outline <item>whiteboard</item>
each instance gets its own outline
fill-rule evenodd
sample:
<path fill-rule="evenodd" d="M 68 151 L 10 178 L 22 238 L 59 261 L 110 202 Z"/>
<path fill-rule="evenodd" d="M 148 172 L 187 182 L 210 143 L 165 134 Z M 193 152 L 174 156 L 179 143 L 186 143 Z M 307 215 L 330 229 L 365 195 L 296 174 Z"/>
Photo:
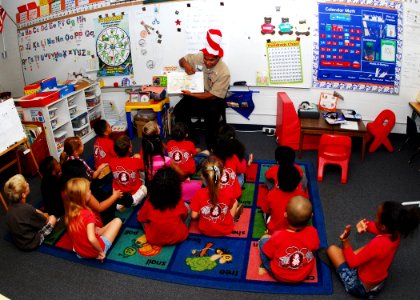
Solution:
<path fill-rule="evenodd" d="M 220 1 L 208 0 L 197 0 L 195 1 L 177 1 L 145 5 L 135 5 L 80 15 L 21 30 L 18 35 L 24 73 L 27 83 L 54 76 L 61 80 L 67 79 L 70 73 L 75 72 L 96 77 L 96 72 L 89 72 L 92 54 L 96 55 L 95 19 L 100 15 L 118 15 L 122 13 L 129 18 L 129 31 L 133 69 L 133 75 L 127 77 L 138 84 L 151 84 L 153 75 L 162 75 L 165 70 L 178 67 L 178 60 L 186 54 L 196 52 L 204 46 L 205 33 L 210 28 L 219 28 L 223 34 L 222 46 L 225 52 L 224 60 L 231 72 L 231 83 L 238 81 L 247 81 L 248 85 L 256 85 L 256 73 L 268 72 L 268 65 L 266 44 L 267 40 L 273 41 L 292 40 L 300 38 L 303 79 L 300 83 L 279 84 L 270 86 L 311 88 L 313 48 L 312 36 L 315 24 L 316 1 L 305 1 L 305 7 L 315 7 L 303 10 L 292 0 L 277 1 L 269 0 L 258 3 L 233 0 Z M 286 16 L 293 27 L 304 19 L 310 29 L 310 36 L 292 34 L 280 35 L 278 26 Z M 261 29 L 265 17 L 271 17 L 275 34 L 262 34 Z M 121 83 L 121 78 L 105 78 L 106 81 Z M 143 23 L 149 26 L 149 34 L 145 36 Z"/>
<path fill-rule="evenodd" d="M 19 117 L 16 107 L 15 107 L 13 99 L 10 99 L 0 103 L 0 153 L 2 153 L 8 149 L 11 146 L 25 138 L 26 138 L 26 135 Z"/>

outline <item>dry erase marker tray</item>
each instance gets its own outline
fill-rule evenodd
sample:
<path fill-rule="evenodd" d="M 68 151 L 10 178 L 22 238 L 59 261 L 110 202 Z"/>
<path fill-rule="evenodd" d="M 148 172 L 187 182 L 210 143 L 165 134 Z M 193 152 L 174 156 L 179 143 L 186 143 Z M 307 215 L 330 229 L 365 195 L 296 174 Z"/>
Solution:
<path fill-rule="evenodd" d="M 26 96 L 23 97 L 15 100 L 21 107 L 25 108 L 36 107 L 45 106 L 59 99 L 59 91 L 54 91 L 52 92 L 43 92 Z"/>

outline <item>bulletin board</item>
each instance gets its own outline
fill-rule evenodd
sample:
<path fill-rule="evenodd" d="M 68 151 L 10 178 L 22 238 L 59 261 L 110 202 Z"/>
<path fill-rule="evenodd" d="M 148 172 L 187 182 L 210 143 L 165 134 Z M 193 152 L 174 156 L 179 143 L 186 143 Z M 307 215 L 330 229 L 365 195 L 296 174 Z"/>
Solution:
<path fill-rule="evenodd" d="M 317 52 L 314 58 L 314 86 L 325 88 L 329 87 L 353 90 L 369 91 L 393 94 L 398 94 L 400 85 L 402 52 L 402 4 L 394 1 L 363 1 L 363 4 L 352 1 L 347 4 L 342 2 L 338 3 L 331 2 L 319 3 L 318 13 L 319 32 L 315 42 Z"/>
<path fill-rule="evenodd" d="M 262 85 L 307 88 L 312 86 L 313 33 L 315 26 L 315 17 L 316 1 L 310 1 L 305 5 L 314 7 L 303 12 L 293 0 L 280 1 L 268 0 L 261 3 L 243 2 L 232 0 L 219 1 L 207 0 L 175 1 L 119 7 L 114 9 L 110 6 L 107 10 L 72 15 L 73 11 L 65 12 L 61 19 L 38 25 L 34 24 L 18 31 L 18 38 L 26 84 L 48 77 L 55 76 L 59 79 L 65 79 L 74 72 L 92 76 L 104 76 L 103 68 L 99 66 L 104 59 L 98 56 L 98 44 L 103 44 L 104 35 L 99 27 L 100 19 L 125 18 L 128 22 L 128 27 L 118 29 L 120 35 L 125 34 L 124 40 L 129 41 L 130 61 L 124 66 L 128 73 L 122 75 L 132 84 L 152 84 L 152 77 L 177 68 L 179 59 L 187 53 L 194 53 L 203 48 L 206 31 L 210 28 L 219 28 L 223 34 L 222 46 L 225 53 L 224 60 L 231 70 L 231 83 L 238 81 L 245 81 L 250 85 Z M 301 49 L 301 80 L 269 82 L 268 42 L 298 41 Z M 114 80 L 121 83 L 121 77 Z M 67 13 L 72 16 L 66 18 Z"/>

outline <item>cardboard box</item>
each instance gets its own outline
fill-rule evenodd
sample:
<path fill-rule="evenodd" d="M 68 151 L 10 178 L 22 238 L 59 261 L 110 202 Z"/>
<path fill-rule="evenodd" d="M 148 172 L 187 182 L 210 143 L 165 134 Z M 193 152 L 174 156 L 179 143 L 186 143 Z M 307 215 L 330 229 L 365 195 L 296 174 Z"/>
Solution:
<path fill-rule="evenodd" d="M 38 18 L 39 16 L 39 8 L 35 2 L 31 2 L 27 4 L 28 16 L 28 20 L 34 20 Z"/>
<path fill-rule="evenodd" d="M 40 17 L 46 16 L 50 14 L 51 12 L 50 5 L 48 4 L 46 5 L 40 5 L 39 9 L 39 13 Z"/>
<path fill-rule="evenodd" d="M 16 22 L 19 23 L 23 23 L 28 21 L 28 11 L 26 3 L 25 5 L 22 5 L 17 8 L 18 9 L 18 13 L 16 15 Z"/>
<path fill-rule="evenodd" d="M 60 12 L 64 10 L 64 2 L 63 4 L 62 0 L 56 0 L 50 4 L 51 9 L 51 13 L 55 13 Z"/>
<path fill-rule="evenodd" d="M 67 10 L 75 9 L 76 7 L 76 0 L 64 0 L 64 8 L 62 9 Z"/>

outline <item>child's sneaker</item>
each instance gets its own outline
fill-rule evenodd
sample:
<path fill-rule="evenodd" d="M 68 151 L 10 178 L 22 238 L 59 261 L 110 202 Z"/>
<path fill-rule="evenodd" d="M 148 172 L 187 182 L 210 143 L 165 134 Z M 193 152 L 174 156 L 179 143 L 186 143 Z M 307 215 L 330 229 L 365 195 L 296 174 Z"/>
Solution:
<path fill-rule="evenodd" d="M 132 195 L 133 197 L 133 201 L 132 206 L 136 206 L 140 204 L 142 200 L 146 197 L 147 193 L 147 187 L 144 185 L 142 185 L 136 193 Z"/>

